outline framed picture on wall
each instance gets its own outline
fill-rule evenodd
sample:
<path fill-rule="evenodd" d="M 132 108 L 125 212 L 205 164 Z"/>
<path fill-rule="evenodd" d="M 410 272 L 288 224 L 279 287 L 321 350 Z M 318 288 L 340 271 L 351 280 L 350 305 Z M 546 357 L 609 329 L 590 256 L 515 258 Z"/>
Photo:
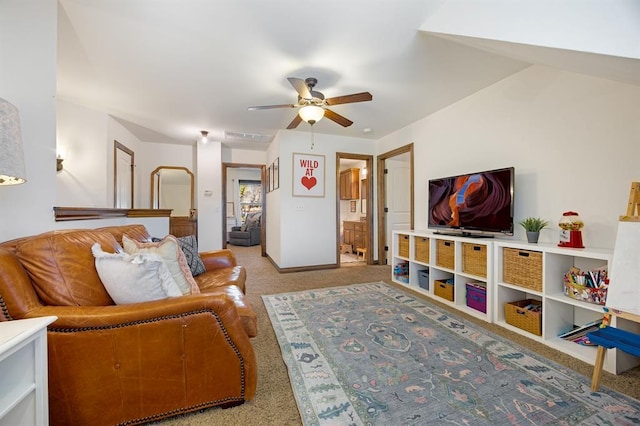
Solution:
<path fill-rule="evenodd" d="M 351 213 L 355 213 L 356 211 L 356 200 L 351 200 L 350 203 L 350 211 Z"/>
<path fill-rule="evenodd" d="M 280 157 L 276 158 L 273 164 L 273 189 L 275 190 L 279 188 L 279 158 Z"/>
<path fill-rule="evenodd" d="M 293 189 L 293 196 L 302 197 L 324 197 L 325 181 L 325 155 L 316 155 L 297 153 L 293 153 L 293 177 L 292 181 Z"/>
<path fill-rule="evenodd" d="M 265 189 L 267 193 L 271 191 L 270 183 L 271 181 L 271 167 L 269 166 L 266 167 L 265 185 Z"/>
<path fill-rule="evenodd" d="M 270 192 L 274 190 L 274 167 L 273 163 L 269 166 L 268 171 L 269 169 L 269 182 L 268 180 L 269 190 Z"/>

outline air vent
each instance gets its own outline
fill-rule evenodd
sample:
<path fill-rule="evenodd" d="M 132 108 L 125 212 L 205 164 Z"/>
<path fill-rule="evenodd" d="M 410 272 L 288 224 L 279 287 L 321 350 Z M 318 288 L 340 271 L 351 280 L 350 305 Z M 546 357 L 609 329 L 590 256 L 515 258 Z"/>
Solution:
<path fill-rule="evenodd" d="M 267 143 L 272 141 L 273 136 L 260 134 L 252 133 L 237 132 L 225 131 L 225 140 L 230 141 L 242 141 L 263 142 Z"/>

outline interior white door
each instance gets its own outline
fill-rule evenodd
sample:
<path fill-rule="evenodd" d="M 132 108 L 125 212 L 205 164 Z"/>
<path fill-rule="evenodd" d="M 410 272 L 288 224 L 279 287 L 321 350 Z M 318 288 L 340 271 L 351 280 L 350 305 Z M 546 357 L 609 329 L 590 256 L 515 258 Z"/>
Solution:
<path fill-rule="evenodd" d="M 385 160 L 385 167 L 388 171 L 385 175 L 385 193 L 386 195 L 385 206 L 388 210 L 385 216 L 385 231 L 386 245 L 390 248 L 385 253 L 386 258 L 383 263 L 389 264 L 391 261 L 391 255 L 390 251 L 392 239 L 392 231 L 400 229 L 411 229 L 411 185 L 410 178 L 411 174 L 410 165 L 410 156 L 408 152 Z"/>
<path fill-rule="evenodd" d="M 115 208 L 123 208 L 128 209 L 133 208 L 132 203 L 132 155 L 120 149 L 116 149 L 116 164 L 115 197 Z"/>

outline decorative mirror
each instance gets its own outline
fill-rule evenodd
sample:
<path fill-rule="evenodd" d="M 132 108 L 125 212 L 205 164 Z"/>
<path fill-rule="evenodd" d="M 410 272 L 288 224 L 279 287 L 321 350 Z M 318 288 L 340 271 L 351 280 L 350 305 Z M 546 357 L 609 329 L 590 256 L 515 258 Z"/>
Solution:
<path fill-rule="evenodd" d="M 187 167 L 169 166 L 158 166 L 151 174 L 151 208 L 158 209 L 172 209 L 171 217 L 190 217 L 194 215 L 194 175 Z"/>

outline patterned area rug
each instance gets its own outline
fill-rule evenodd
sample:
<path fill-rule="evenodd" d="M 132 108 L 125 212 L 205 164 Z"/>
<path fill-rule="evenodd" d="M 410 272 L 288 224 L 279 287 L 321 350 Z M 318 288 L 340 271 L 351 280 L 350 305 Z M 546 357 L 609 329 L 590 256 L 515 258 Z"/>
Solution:
<path fill-rule="evenodd" d="M 602 387 L 599 392 L 591 392 L 589 379 L 513 344 L 498 336 L 465 322 L 427 302 L 380 282 L 302 292 L 263 296 L 287 366 L 301 416 L 305 425 L 489 425 L 631 425 L 640 423 L 640 402 Z"/>

